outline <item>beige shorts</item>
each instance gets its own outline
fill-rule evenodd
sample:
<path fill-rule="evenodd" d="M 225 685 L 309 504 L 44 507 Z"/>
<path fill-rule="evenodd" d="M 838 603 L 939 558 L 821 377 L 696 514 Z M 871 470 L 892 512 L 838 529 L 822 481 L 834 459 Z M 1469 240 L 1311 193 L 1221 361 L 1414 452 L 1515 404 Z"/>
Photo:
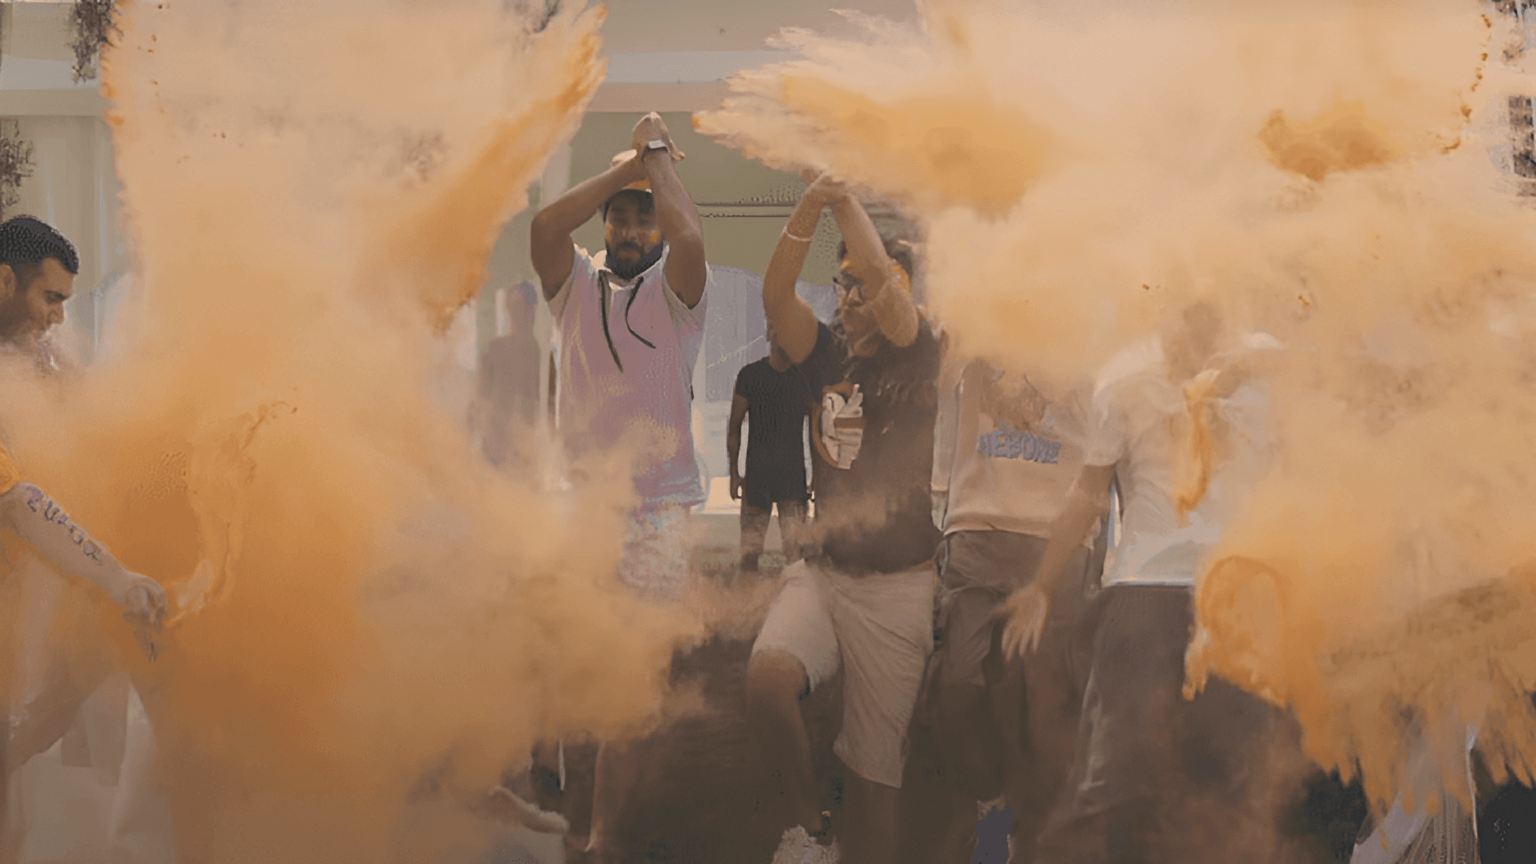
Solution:
<path fill-rule="evenodd" d="M 901 786 L 908 728 L 933 644 L 933 608 L 936 579 L 931 563 L 896 573 L 855 577 L 802 560 L 785 568 L 781 590 L 772 605 L 753 648 L 754 655 L 772 651 L 787 653 L 803 663 L 812 689 L 830 678 L 842 663 L 845 667 L 843 724 L 833 750 L 849 769 L 868 780 L 897 789 Z"/>

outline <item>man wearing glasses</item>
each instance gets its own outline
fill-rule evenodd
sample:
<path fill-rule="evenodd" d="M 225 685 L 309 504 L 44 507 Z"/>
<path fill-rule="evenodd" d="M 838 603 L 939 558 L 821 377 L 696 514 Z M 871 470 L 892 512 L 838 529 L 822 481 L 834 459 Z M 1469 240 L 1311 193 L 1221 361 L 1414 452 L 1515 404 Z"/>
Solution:
<path fill-rule="evenodd" d="M 746 679 L 755 734 L 778 781 L 785 829 L 774 862 L 825 864 L 839 859 L 839 842 L 853 861 L 894 861 L 899 848 L 897 816 L 907 730 L 932 644 L 933 555 L 940 536 L 931 519 L 929 488 L 937 407 L 938 341 L 917 309 L 910 285 L 914 269 L 910 244 L 884 240 L 856 199 L 827 175 L 811 183 L 780 237 L 764 279 L 764 307 L 769 326 L 819 402 L 813 414 L 812 438 L 817 457 L 817 518 L 809 533 L 822 549 L 815 557 L 789 566 L 755 644 Z M 843 723 L 834 750 L 846 767 L 843 804 L 836 826 L 821 811 L 800 700 L 841 666 L 845 666 Z M 822 210 L 830 207 L 843 237 L 836 287 L 840 304 L 833 328 L 821 324 L 793 289 Z"/>

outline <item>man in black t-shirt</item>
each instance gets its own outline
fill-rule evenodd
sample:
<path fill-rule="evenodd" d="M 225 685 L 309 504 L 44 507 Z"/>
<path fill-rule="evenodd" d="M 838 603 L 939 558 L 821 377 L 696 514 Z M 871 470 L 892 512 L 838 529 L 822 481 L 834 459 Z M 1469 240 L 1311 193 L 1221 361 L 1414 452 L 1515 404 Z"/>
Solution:
<path fill-rule="evenodd" d="M 774 863 L 833 864 L 844 845 L 850 862 L 890 862 L 899 850 L 898 808 L 908 727 L 933 641 L 934 553 L 940 538 L 931 518 L 930 484 L 937 401 L 938 343 L 911 295 L 911 247 L 881 237 L 856 198 L 825 176 L 809 187 L 778 242 L 764 279 L 764 313 L 815 401 L 810 432 L 817 459 L 817 515 L 807 534 L 821 552 L 785 569 L 783 582 L 755 642 L 746 680 L 756 735 L 781 785 L 785 827 Z M 799 703 L 803 694 L 830 679 L 842 666 L 843 719 L 834 751 L 847 768 L 837 836 L 820 812 L 808 738 Z M 793 290 L 820 213 L 829 206 L 845 239 L 836 284 L 840 302 L 834 327 L 822 326 Z"/>
<path fill-rule="evenodd" d="M 786 564 L 802 559 L 801 536 L 807 513 L 807 490 L 803 430 L 812 397 L 804 376 L 795 369 L 769 327 L 767 334 L 770 355 L 745 366 L 738 372 L 727 433 L 731 497 L 741 500 L 741 572 L 757 571 L 773 508 L 778 507 L 780 532 Z M 738 471 L 742 421 L 750 415 L 745 477 Z"/>

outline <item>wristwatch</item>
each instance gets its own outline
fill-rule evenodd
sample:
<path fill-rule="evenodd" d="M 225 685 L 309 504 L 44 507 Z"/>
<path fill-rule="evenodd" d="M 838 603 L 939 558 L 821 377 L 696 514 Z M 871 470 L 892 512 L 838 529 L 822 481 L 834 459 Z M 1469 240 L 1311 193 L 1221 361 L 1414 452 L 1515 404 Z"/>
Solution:
<path fill-rule="evenodd" d="M 646 144 L 640 155 L 642 161 L 650 152 L 658 150 L 669 150 L 668 146 L 665 140 L 661 139 L 654 139 L 646 143 Z"/>

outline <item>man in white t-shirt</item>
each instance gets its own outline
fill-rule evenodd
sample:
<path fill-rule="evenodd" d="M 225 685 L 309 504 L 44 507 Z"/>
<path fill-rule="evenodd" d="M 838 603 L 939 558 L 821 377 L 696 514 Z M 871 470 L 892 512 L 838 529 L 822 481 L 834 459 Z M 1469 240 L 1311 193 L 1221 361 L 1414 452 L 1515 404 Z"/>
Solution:
<path fill-rule="evenodd" d="M 942 585 L 930 713 L 946 775 L 956 792 L 951 813 L 932 813 L 937 821 L 953 821 L 952 838 L 969 837 L 978 802 L 1006 796 L 1015 818 L 1013 849 L 1019 860 L 1032 861 L 1035 839 L 1068 769 L 1092 643 L 1085 601 L 1102 559 L 1089 543 L 1078 546 L 1054 595 L 1042 647 L 1020 661 L 1005 663 L 994 647 L 998 632 L 996 612 L 1004 598 L 1034 580 L 1053 524 L 1082 463 L 1086 391 L 1049 402 L 1023 376 L 1007 375 L 984 360 L 959 358 L 947 364 L 950 402 L 941 408 L 933 477 L 939 523 L 945 535 L 938 557 Z"/>
<path fill-rule="evenodd" d="M 1241 371 L 1239 345 L 1228 345 L 1219 314 L 1208 304 L 1192 304 L 1178 318 L 1176 329 L 1149 352 L 1149 365 L 1097 386 L 1081 471 L 1055 524 L 1036 581 L 1011 596 L 1004 646 L 1013 655 L 1029 651 L 1039 641 L 1054 589 L 1081 539 L 1107 507 L 1111 480 L 1117 484 L 1122 504 L 1121 534 L 1113 565 L 1106 570 L 1091 671 L 1083 702 L 1070 776 L 1039 839 L 1036 861 L 1045 864 L 1178 860 L 1227 861 L 1263 860 L 1274 840 L 1272 832 L 1255 830 L 1248 791 L 1264 777 L 1264 760 L 1277 719 L 1274 709 L 1225 681 L 1213 680 L 1191 700 L 1183 700 L 1184 657 L 1192 625 L 1191 592 L 1203 558 L 1264 466 L 1263 390 Z"/>
<path fill-rule="evenodd" d="M 632 130 L 631 151 L 619 155 L 608 170 L 571 188 L 536 214 L 531 225 L 531 256 L 557 329 L 559 397 L 557 423 L 563 441 L 574 457 L 624 446 L 638 451 L 632 480 L 640 502 L 630 513 L 618 577 L 642 598 L 675 602 L 685 591 L 689 577 L 688 511 L 706 498 L 695 461 L 691 422 L 691 378 L 702 344 L 708 274 L 698 213 L 673 165 L 682 158 L 659 114 L 644 116 Z M 635 762 L 625 747 L 609 743 L 599 753 L 589 851 L 601 862 L 620 854 L 610 833 L 634 786 Z M 603 217 L 605 250 L 594 256 L 575 246 L 571 234 L 598 212 Z"/>

